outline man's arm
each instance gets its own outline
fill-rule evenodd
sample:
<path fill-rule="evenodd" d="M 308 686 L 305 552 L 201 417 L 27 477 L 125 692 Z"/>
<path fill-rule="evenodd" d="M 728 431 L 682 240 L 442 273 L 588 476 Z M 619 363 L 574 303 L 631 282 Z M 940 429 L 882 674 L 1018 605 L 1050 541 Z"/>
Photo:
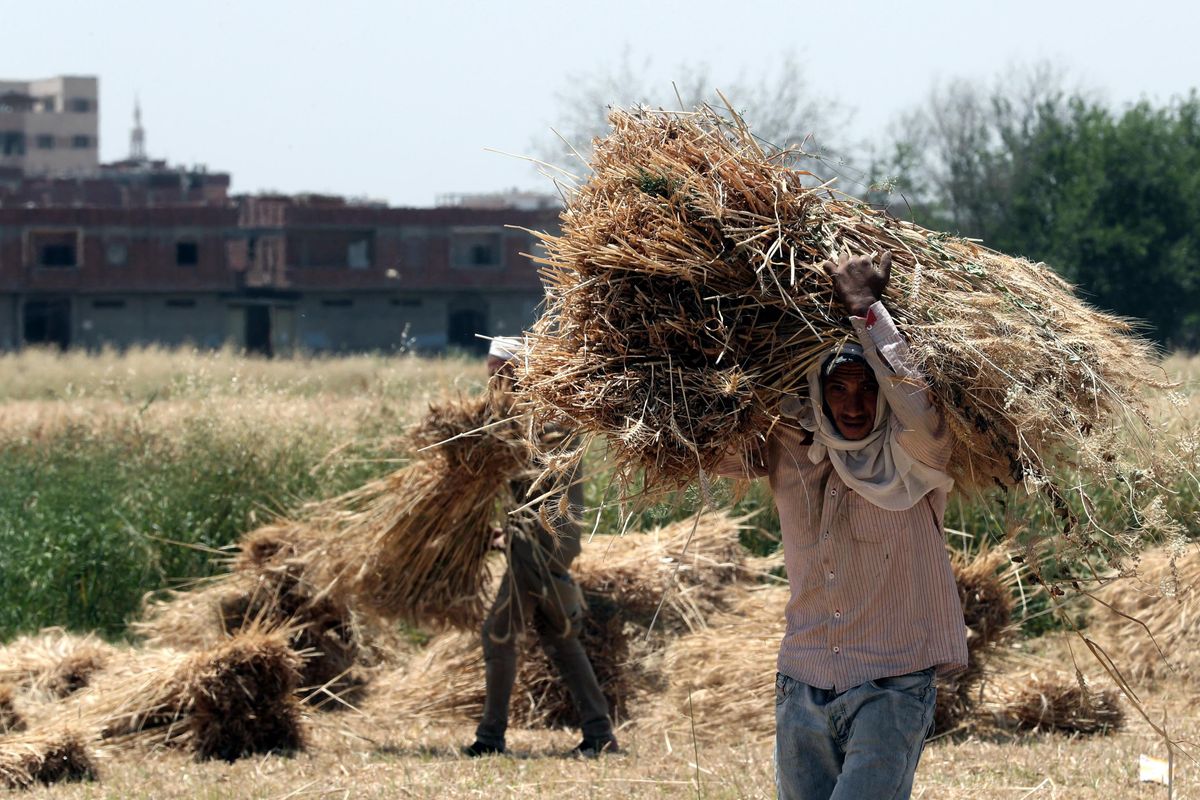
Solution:
<path fill-rule="evenodd" d="M 882 294 L 890 279 L 891 253 L 884 251 L 877 268 L 869 256 L 843 257 L 836 267 L 826 260 L 823 265 L 833 281 L 835 294 L 849 312 L 850 321 L 864 349 L 864 355 L 872 366 L 891 411 L 902 427 L 897 440 L 913 457 L 927 464 L 940 468 L 947 462 L 952 441 L 945 420 L 933 402 L 927 379 L 912 361 L 907 344 L 882 302 Z"/>

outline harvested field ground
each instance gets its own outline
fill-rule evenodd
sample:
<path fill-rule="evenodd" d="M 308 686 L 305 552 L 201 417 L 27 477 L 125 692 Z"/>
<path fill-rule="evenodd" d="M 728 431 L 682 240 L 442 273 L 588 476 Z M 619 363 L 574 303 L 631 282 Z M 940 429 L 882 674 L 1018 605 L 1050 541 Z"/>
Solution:
<path fill-rule="evenodd" d="M 165 555 L 185 551 L 171 540 L 217 548 L 262 522 L 264 511 L 335 493 L 395 467 L 385 459 L 405 453 L 379 441 L 399 433 L 446 387 L 477 388 L 483 367 L 463 360 L 427 361 L 412 358 L 266 362 L 221 355 L 149 352 L 88 358 L 39 353 L 0 357 L 0 439 L 13 477 L 44 467 L 44 480 L 30 487 L 9 479 L 0 518 L 9 564 L 0 564 L 0 620 L 7 626 L 4 641 L 47 624 L 68 624 L 67 611 L 91 620 L 102 597 L 123 579 L 132 584 L 104 619 L 113 622 L 100 632 L 116 644 L 143 591 L 180 584 L 211 556 L 201 551 L 194 561 L 164 562 Z M 509 756 L 472 761 L 458 755 L 473 736 L 474 722 L 450 717 L 416 720 L 367 695 L 356 712 L 308 713 L 312 726 L 308 749 L 293 756 L 261 755 L 230 763 L 197 761 L 178 750 L 93 751 L 100 781 L 32 788 L 11 797 L 48 798 L 603 798 L 773 798 L 772 738 L 746 723 L 692 740 L 685 720 L 666 734 L 637 717 L 617 731 L 626 754 L 592 762 L 562 757 L 577 740 L 575 731 L 512 730 Z M 1166 786 L 1138 783 L 1138 755 L 1166 758 L 1165 747 L 1148 725 L 1128 707 L 1126 729 L 1100 738 L 994 732 L 948 735 L 928 744 L 914 785 L 917 798 L 1167 798 Z M 1142 696 L 1157 721 L 1167 708 L 1169 731 L 1175 739 L 1200 743 L 1200 710 L 1194 682 L 1162 675 Z M 1191 403 L 1168 409 L 1164 427 L 1195 431 L 1200 409 L 1195 399 L 1200 360 L 1175 357 L 1167 365 Z M 750 702 L 770 715 L 772 686 L 757 685 L 770 670 L 769 660 L 760 671 L 730 663 Z M 1063 637 L 1022 641 L 1040 664 L 1071 669 Z M 1200 798 L 1200 765 L 1182 758 L 1177 762 L 1174 798 Z M 1077 642 L 1073 652 L 1096 689 L 1110 685 Z M 1133 659 L 1132 643 L 1106 643 L 1116 659 Z M 120 556 L 131 549 L 145 554 L 145 566 L 135 568 Z M 62 569 L 74 555 L 96 575 Z M 1200 652 L 1196 638 L 1178 643 L 1180 653 Z M 588 499 L 597 502 L 605 486 L 593 479 Z M 754 517 L 754 525 L 770 529 L 770 512 Z M 120 481 L 98 481 L 125 463 Z M 687 511 L 663 506 L 660 521 Z M 62 548 L 58 562 L 43 558 L 52 546 Z M 721 669 L 711 657 L 693 671 Z M 750 495 L 749 503 L 769 503 L 764 493 Z M 1006 657 L 1006 667 L 1032 669 Z M 97 540 L 108 543 L 104 550 L 86 548 Z M 75 625 L 78 635 L 97 626 Z"/>
<path fill-rule="evenodd" d="M 774 796 L 771 741 L 744 742 L 731 730 L 728 743 L 693 746 L 689 740 L 642 735 L 628 728 L 620 733 L 626 754 L 597 761 L 582 761 L 561 757 L 576 742 L 572 732 L 512 731 L 509 740 L 513 755 L 472 761 L 458 755 L 458 748 L 470 740 L 472 726 L 436 727 L 398 723 L 390 728 L 373 721 L 334 715 L 321 719 L 310 752 L 291 757 L 265 756 L 227 764 L 218 762 L 198 763 L 179 753 L 160 752 L 100 759 L 101 782 L 33 789 L 22 797 L 87 798 L 279 798 L 290 797 L 402 798 L 601 798 L 769 798 Z M 976 737 L 938 740 L 927 746 L 916 779 L 913 797 L 934 800 L 989 798 L 1166 798 L 1165 786 L 1138 783 L 1138 754 L 1166 755 L 1145 724 L 1134 722 L 1124 733 L 1092 739 L 1075 739 L 1060 735 Z M 1185 708 L 1178 694 L 1151 697 L 1152 703 L 1171 702 L 1176 735 L 1194 740 L 1200 738 L 1200 708 Z M 1177 766 L 1175 798 L 1198 797 L 1200 767 L 1185 762 Z"/>

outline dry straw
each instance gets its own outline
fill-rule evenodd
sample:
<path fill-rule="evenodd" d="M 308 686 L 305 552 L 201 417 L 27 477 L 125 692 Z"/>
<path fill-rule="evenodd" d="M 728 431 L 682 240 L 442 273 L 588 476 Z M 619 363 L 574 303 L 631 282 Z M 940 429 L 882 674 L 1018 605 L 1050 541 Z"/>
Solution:
<path fill-rule="evenodd" d="M 312 515 L 321 528 L 339 532 L 324 545 L 303 555 L 315 568 L 309 574 L 335 596 L 343 596 L 357 610 L 426 627 L 475 628 L 482 619 L 490 577 L 489 564 L 493 528 L 503 520 L 503 510 L 512 506 L 508 482 L 529 465 L 529 451 L 520 419 L 511 417 L 507 402 L 499 391 L 472 398 L 436 402 L 411 437 L 419 455 L 410 465 L 322 505 Z"/>
<path fill-rule="evenodd" d="M 79 719 L 112 746 L 120 747 L 138 745 L 187 746 L 198 758 L 221 758 L 230 760 L 254 753 L 295 750 L 304 746 L 303 719 L 296 693 L 302 657 L 288 646 L 288 631 L 244 630 L 211 650 L 189 653 L 159 650 L 142 651 L 105 671 L 97 683 L 79 694 L 77 713 Z"/>
<path fill-rule="evenodd" d="M 47 785 L 70 781 L 91 780 L 96 779 L 96 770 L 82 735 L 70 730 L 43 731 L 7 735 L 0 740 L 0 787 L 11 789 L 28 789 L 37 784 Z"/>
<path fill-rule="evenodd" d="M 730 450 L 747 453 L 778 420 L 783 397 L 806 394 L 805 374 L 829 348 L 851 336 L 845 311 L 836 304 L 821 262 L 847 254 L 893 253 L 893 279 L 885 298 L 958 441 L 950 470 L 963 488 L 1022 482 L 1042 488 L 1065 509 L 1051 475 L 1060 463 L 1106 474 L 1113 470 L 1110 430 L 1139 408 L 1138 394 L 1158 376 L 1151 347 L 1131 334 L 1130 323 L 1088 307 L 1048 267 L 991 251 L 975 243 L 901 221 L 813 181 L 809 174 L 788 167 L 793 154 L 764 149 L 737 118 L 705 107 L 693 112 L 613 111 L 610 134 L 596 142 L 589 178 L 568 195 L 559 235 L 540 234 L 547 253 L 538 259 L 548 291 L 547 311 L 529 333 L 530 350 L 518 377 L 523 396 L 540 418 L 564 420 L 586 434 L 607 436 L 612 456 L 628 480 L 642 469 L 648 489 L 685 485 L 713 468 Z"/>
<path fill-rule="evenodd" d="M 47 628 L 35 635 L 19 637 L 0 649 L 0 683 L 10 683 L 55 698 L 65 697 L 88 685 L 93 675 L 103 667 L 120 651 L 93 634 L 81 635 L 71 634 L 60 628 Z"/>
<path fill-rule="evenodd" d="M 1086 685 L 1080 676 L 1064 674 L 1008 675 L 996 682 L 989 693 L 989 699 L 997 722 L 1021 730 L 1083 734 L 1104 734 L 1114 732 L 1124 725 L 1125 714 L 1119 703 L 1118 693 L 1111 689 L 1097 691 Z"/>

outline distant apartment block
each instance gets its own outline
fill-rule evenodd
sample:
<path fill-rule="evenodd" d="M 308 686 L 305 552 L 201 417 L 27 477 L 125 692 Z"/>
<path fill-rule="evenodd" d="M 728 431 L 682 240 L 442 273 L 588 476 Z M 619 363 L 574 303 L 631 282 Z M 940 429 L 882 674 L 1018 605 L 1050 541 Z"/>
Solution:
<path fill-rule="evenodd" d="M 395 208 L 351 203 L 332 196 L 246 196 L 213 201 L 165 205 L 72 203 L 64 185 L 58 185 L 60 205 L 0 205 L 0 349 L 34 345 L 94 348 L 153 344 L 215 347 L 229 345 L 264 354 L 415 350 L 421 352 L 478 351 L 488 344 L 478 336 L 517 335 L 534 320 L 545 295 L 535 266 L 528 257 L 539 245 L 526 230 L 553 230 L 557 225 L 557 211 L 504 208 Z M 103 192 L 86 180 L 74 188 L 98 196 L 121 197 L 120 191 Z"/>
<path fill-rule="evenodd" d="M 0 80 L 0 171 L 21 173 L 28 176 L 73 174 L 97 170 L 99 165 L 98 80 L 94 77 L 59 76 L 40 80 L 20 81 Z"/>

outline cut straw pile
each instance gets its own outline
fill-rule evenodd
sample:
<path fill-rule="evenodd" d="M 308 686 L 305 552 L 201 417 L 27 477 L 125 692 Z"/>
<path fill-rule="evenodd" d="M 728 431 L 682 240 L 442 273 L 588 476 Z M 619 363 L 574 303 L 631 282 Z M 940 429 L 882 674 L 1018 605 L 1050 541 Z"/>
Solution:
<path fill-rule="evenodd" d="M 92 634 L 82 636 L 71 634 L 60 628 L 48 628 L 32 636 L 22 636 L 0 648 L 0 684 L 10 684 L 55 698 L 65 697 L 88 685 L 94 673 L 101 669 L 118 653 L 118 649 Z"/>
<path fill-rule="evenodd" d="M 1139 565 L 1137 575 L 1116 579 L 1096 592 L 1095 596 L 1102 602 L 1090 607 L 1088 627 L 1084 634 L 1103 648 L 1116 663 L 1126 680 L 1136 685 L 1145 681 L 1180 677 L 1192 682 L 1200 678 L 1200 553 L 1193 543 L 1181 552 L 1166 547 L 1145 553 Z"/>
<path fill-rule="evenodd" d="M 301 657 L 288 646 L 288 632 L 246 629 L 213 649 L 188 653 L 165 650 L 140 651 L 105 671 L 96 683 L 78 695 L 77 705 L 69 711 L 112 746 L 154 745 L 186 747 L 199 758 L 219 758 L 230 760 L 255 753 L 296 750 L 304 745 L 302 712 L 295 693 L 299 682 Z"/>
<path fill-rule="evenodd" d="M 6 736 L 0 739 L 0 787 L 11 789 L 28 789 L 37 784 L 51 784 L 70 781 L 92 780 L 96 779 L 96 770 L 82 735 L 68 730 L 31 732 Z"/>
<path fill-rule="evenodd" d="M 829 347 L 851 336 L 844 309 L 836 304 L 821 262 L 847 254 L 893 253 L 892 281 L 885 298 L 958 441 L 951 470 L 960 487 L 1011 485 L 1025 478 L 1061 500 L 1050 475 L 1057 461 L 1099 472 L 1112 469 L 1110 429 L 1137 405 L 1156 361 L 1148 344 L 1131 335 L 1129 323 L 1089 308 L 1050 269 L 892 218 L 809 180 L 809 175 L 788 168 L 789 155 L 764 150 L 741 122 L 706 107 L 694 112 L 613 111 L 611 134 L 596 142 L 590 177 L 569 195 L 559 236 L 541 235 L 548 254 L 539 261 L 548 290 L 547 311 L 530 332 L 530 351 L 517 379 L 525 400 L 540 418 L 562 420 L 586 434 L 607 436 L 613 457 L 629 479 L 642 469 L 648 489 L 685 485 L 713 468 L 728 451 L 747 451 L 770 429 L 785 395 L 807 395 L 804 375 Z"/>
<path fill-rule="evenodd" d="M 1055 732 L 1070 734 L 1101 735 L 1118 730 L 1124 723 L 1124 712 L 1119 703 L 1117 691 L 1110 689 L 1098 691 L 1084 685 L 1079 677 L 1062 673 L 1047 675 L 1034 674 L 1006 676 L 989 689 L 989 697 L 997 722 L 1020 730 Z"/>

